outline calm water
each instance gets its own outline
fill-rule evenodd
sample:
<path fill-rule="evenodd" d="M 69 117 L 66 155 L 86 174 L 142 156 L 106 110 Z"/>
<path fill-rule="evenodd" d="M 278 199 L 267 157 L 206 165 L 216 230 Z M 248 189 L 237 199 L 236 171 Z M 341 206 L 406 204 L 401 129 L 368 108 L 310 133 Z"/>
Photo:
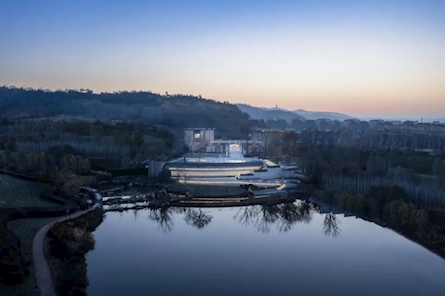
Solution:
<path fill-rule="evenodd" d="M 268 207 L 255 206 L 251 207 L 214 209 L 184 209 L 172 208 L 162 211 L 143 210 L 135 212 L 107 213 L 105 220 L 94 233 L 97 248 L 87 255 L 89 286 L 88 291 L 90 296 L 115 295 L 318 295 L 445 295 L 445 261 L 422 247 L 387 229 L 355 217 L 346 217 L 342 214 L 321 214 L 309 204 L 301 202 L 291 204 Z"/>

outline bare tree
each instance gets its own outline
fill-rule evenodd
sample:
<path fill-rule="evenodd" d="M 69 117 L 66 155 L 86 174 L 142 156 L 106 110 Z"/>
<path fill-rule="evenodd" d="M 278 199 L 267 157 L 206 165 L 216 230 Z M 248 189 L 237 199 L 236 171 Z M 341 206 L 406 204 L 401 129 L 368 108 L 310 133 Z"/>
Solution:
<path fill-rule="evenodd" d="M 184 220 L 187 224 L 197 228 L 201 229 L 208 225 L 211 221 L 213 217 L 209 214 L 202 211 L 202 209 L 196 209 L 188 208 L 185 213 Z"/>
<path fill-rule="evenodd" d="M 338 223 L 341 221 L 337 220 L 337 219 L 336 215 L 331 213 L 327 213 L 325 216 L 323 224 L 323 228 L 325 236 L 339 237 L 341 231 L 338 225 Z"/>

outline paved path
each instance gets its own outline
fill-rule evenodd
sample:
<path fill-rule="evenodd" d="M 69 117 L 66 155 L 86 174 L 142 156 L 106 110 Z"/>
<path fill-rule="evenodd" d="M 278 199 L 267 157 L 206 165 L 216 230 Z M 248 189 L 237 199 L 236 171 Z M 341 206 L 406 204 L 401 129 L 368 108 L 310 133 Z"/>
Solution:
<path fill-rule="evenodd" d="M 94 206 L 86 210 L 81 211 L 71 214 L 67 217 L 68 216 L 63 216 L 56 220 L 49 223 L 44 226 L 39 230 L 34 238 L 33 243 L 33 257 L 35 273 L 39 290 L 41 296 L 56 296 L 55 288 L 54 287 L 49 268 L 44 252 L 44 240 L 48 231 L 55 223 L 75 218 L 86 213 L 91 211 L 97 208 L 97 206 Z"/>

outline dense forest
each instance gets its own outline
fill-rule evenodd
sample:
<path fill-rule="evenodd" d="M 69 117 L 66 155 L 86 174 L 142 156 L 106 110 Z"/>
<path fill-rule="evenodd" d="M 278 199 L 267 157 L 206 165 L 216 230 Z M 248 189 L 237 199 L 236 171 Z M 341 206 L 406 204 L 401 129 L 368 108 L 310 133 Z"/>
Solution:
<path fill-rule="evenodd" d="M 112 176 L 101 172 L 116 169 L 143 168 L 144 164 L 140 163 L 149 158 L 155 160 L 164 160 L 181 155 L 188 150 L 183 143 L 183 132 L 144 123 L 126 122 L 110 122 L 75 120 L 68 121 L 62 120 L 58 121 L 47 119 L 42 120 L 28 119 L 0 121 L 0 170 L 35 176 L 43 181 L 52 183 L 61 189 L 66 196 L 76 194 L 82 185 L 90 184 Z"/>
<path fill-rule="evenodd" d="M 385 144 L 379 145 L 366 145 L 366 138 L 352 138 L 350 142 L 345 143 L 341 138 L 336 138 L 334 133 L 326 133 L 308 130 L 300 134 L 299 151 L 300 160 L 306 174 L 308 183 L 317 185 L 323 188 L 331 190 L 339 194 L 343 192 L 354 195 L 367 193 L 372 186 L 387 186 L 396 185 L 404 189 L 408 199 L 425 208 L 445 208 L 445 154 L 439 151 L 433 152 L 418 151 L 411 149 L 388 148 Z"/>
<path fill-rule="evenodd" d="M 47 119 L 43 120 L 23 120 L 0 122 L 0 150 L 3 150 L 2 154 L 3 164 L 15 163 L 19 168 L 24 155 L 44 156 L 47 161 L 51 162 L 52 157 L 59 158 L 69 154 L 77 155 L 90 159 L 121 159 L 123 167 L 127 167 L 132 162 L 140 162 L 147 158 L 158 159 L 165 159 L 181 155 L 186 149 L 181 141 L 182 137 L 181 131 L 177 131 L 177 135 L 173 130 L 157 126 L 142 123 L 126 122 L 116 122 L 112 123 L 97 121 L 91 122 L 79 120 L 65 121 L 66 120 L 56 121 Z"/>
<path fill-rule="evenodd" d="M 235 105 L 202 98 L 201 96 L 160 94 L 140 91 L 105 93 L 94 93 L 90 90 L 48 90 L 2 86 L 0 90 L 0 168 L 5 172 L 12 172 L 36 177 L 46 182 L 50 182 L 60 189 L 65 196 L 71 196 L 79 191 L 80 186 L 107 179 L 112 176 L 106 172 L 115 169 L 135 169 L 140 173 L 144 171 L 144 161 L 148 159 L 162 161 L 177 157 L 189 151 L 183 142 L 184 137 L 183 129 L 193 127 L 212 127 L 216 129 L 216 137 L 224 139 L 247 139 L 251 127 L 263 127 L 265 123 L 249 119 L 248 115 L 240 111 Z"/>
<path fill-rule="evenodd" d="M 216 128 L 217 136 L 223 138 L 246 138 L 250 128 L 256 121 L 250 121 L 248 114 L 241 112 L 235 105 L 215 101 L 197 96 L 179 94 L 171 95 L 167 93 L 163 95 L 151 92 L 137 91 L 127 91 L 108 93 L 94 93 L 90 90 L 58 90 L 54 91 L 39 89 L 10 87 L 2 86 L 0 90 L 0 114 L 7 118 L 38 118 L 68 116 L 105 121 L 126 120 L 142 122 L 149 124 L 160 124 L 171 127 L 183 128 L 190 127 L 211 127 Z"/>
<path fill-rule="evenodd" d="M 301 141 L 309 145 L 324 147 L 335 145 L 356 147 L 365 150 L 385 150 L 400 149 L 413 150 L 426 149 L 433 150 L 439 153 L 445 152 L 445 134 L 432 132 L 418 133 L 396 132 L 389 132 L 385 130 L 379 130 L 357 131 L 347 128 L 335 131 L 329 130 L 330 131 L 313 128 L 309 128 L 301 131 L 300 135 Z"/>

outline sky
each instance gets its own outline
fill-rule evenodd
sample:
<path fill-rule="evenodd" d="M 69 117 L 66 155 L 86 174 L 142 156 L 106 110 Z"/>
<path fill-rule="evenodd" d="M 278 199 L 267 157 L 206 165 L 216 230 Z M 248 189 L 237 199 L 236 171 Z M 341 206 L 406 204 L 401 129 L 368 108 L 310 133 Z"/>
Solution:
<path fill-rule="evenodd" d="M 145 90 L 160 93 L 174 93 L 191 94 L 233 103 L 245 103 L 256 106 L 341 112 L 356 116 L 407 117 L 445 117 L 445 1 L 418 0 L 322 1 L 201 0 L 125 1 L 51 1 L 16 0 L 0 2 L 0 85 L 9 85 L 51 89 L 91 89 L 96 92 L 122 90 Z"/>

